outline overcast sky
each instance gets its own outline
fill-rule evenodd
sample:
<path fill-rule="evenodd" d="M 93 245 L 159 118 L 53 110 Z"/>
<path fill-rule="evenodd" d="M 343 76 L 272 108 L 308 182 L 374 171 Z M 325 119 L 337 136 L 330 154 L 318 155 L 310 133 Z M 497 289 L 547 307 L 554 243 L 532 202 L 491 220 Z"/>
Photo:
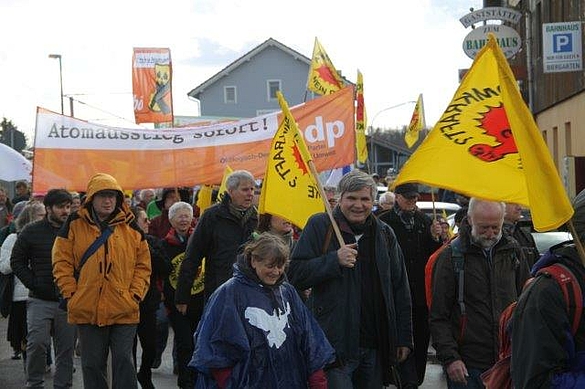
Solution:
<path fill-rule="evenodd" d="M 380 112 L 385 108 L 416 99 L 419 93 L 423 93 L 427 124 L 433 126 L 449 103 L 458 85 L 458 69 L 470 67 L 472 61 L 462 52 L 462 42 L 469 31 L 458 20 L 472 8 L 482 8 L 482 0 L 419 0 L 397 1 L 362 0 L 355 2 L 300 0 L 288 2 L 261 0 L 178 0 L 168 1 L 2 0 L 0 4 L 0 68 L 2 72 L 0 99 L 0 116 L 9 119 L 33 141 L 36 106 L 60 112 L 59 60 L 48 58 L 49 54 L 62 54 L 63 94 L 75 97 L 74 112 L 77 118 L 97 123 L 122 127 L 135 127 L 132 106 L 131 60 L 133 47 L 170 47 L 173 64 L 173 98 L 175 115 L 198 115 L 198 105 L 186 98 L 189 91 L 253 48 L 271 37 L 311 58 L 315 36 L 319 39 L 336 67 L 350 80 L 355 82 L 357 68 L 364 76 L 365 101 L 370 125 L 377 127 L 394 127 L 408 124 L 414 105 L 406 104 L 399 108 Z M 69 115 L 69 101 L 65 100 L 65 113 Z"/>

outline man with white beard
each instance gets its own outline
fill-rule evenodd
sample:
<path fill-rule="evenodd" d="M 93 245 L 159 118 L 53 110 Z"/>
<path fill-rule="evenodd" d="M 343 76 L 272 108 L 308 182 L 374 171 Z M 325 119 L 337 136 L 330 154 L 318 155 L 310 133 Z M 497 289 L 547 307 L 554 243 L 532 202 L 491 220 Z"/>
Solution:
<path fill-rule="evenodd" d="M 440 255 L 435 264 L 432 293 L 433 297 L 430 313 L 430 326 L 433 346 L 437 351 L 437 356 L 446 371 L 449 388 L 483 388 L 480 375 L 494 364 L 498 356 L 498 325 L 500 314 L 509 304 L 517 299 L 529 274 L 529 270 L 518 242 L 507 235 L 502 235 L 502 227 L 504 220 L 505 204 L 472 198 L 469 204 L 467 223 L 463 221 L 459 236 Z"/>

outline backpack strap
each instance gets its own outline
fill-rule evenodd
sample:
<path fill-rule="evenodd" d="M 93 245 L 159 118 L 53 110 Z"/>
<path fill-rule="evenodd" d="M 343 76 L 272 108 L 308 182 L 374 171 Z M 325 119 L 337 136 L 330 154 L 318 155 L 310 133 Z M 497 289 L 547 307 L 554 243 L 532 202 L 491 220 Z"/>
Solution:
<path fill-rule="evenodd" d="M 80 261 L 78 268 L 74 269 L 74 276 L 77 281 L 79 277 L 81 269 L 85 263 L 99 248 L 101 246 L 106 242 L 107 238 L 111 235 L 113 231 L 112 227 L 108 226 L 103 230 L 101 234 L 87 249 L 84 253 Z"/>
<path fill-rule="evenodd" d="M 461 253 L 460 241 L 458 237 L 451 242 L 451 256 L 455 277 L 457 281 L 457 300 L 460 310 L 460 331 L 458 343 L 462 342 L 467 322 L 467 316 L 464 298 L 464 259 L 462 251 Z"/>
<path fill-rule="evenodd" d="M 581 288 L 573 273 L 564 265 L 560 263 L 555 263 L 539 270 L 538 270 L 537 274 L 544 274 L 549 276 L 555 280 L 560 287 L 567 305 L 568 317 L 573 318 L 571 328 L 573 336 L 577 333 L 581 319 L 583 308 L 583 297 Z"/>

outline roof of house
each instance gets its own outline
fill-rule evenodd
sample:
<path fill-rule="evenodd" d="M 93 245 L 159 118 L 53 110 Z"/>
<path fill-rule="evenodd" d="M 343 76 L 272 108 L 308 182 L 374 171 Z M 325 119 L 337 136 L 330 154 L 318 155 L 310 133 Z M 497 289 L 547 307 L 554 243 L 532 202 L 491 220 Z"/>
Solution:
<path fill-rule="evenodd" d="M 310 66 L 312 60 L 308 57 L 272 38 L 270 38 L 265 41 L 227 66 L 210 78 L 195 88 L 188 92 L 188 96 L 195 98 L 199 98 L 199 95 L 207 88 L 212 85 L 220 79 L 225 76 L 244 63 L 250 61 L 255 56 L 267 48 L 273 46 L 289 54 L 295 59 L 303 62 Z M 355 84 L 342 76 L 343 80 L 348 84 Z"/>
<path fill-rule="evenodd" d="M 269 47 L 274 46 L 291 55 L 295 59 L 304 62 L 310 67 L 311 59 L 289 47 L 272 38 L 270 38 L 265 41 L 227 66 L 210 78 L 195 88 L 188 92 L 188 96 L 196 98 L 208 87 L 237 68 L 242 64 L 250 60 L 259 53 Z"/>

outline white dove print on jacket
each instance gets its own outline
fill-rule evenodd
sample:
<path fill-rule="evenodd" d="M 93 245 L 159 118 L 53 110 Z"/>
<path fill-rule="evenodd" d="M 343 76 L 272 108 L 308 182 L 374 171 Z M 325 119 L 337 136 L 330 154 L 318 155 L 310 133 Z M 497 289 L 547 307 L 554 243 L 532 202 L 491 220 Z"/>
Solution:
<path fill-rule="evenodd" d="M 287 337 L 284 328 L 288 326 L 288 317 L 290 313 L 290 305 L 287 301 L 284 312 L 279 309 L 274 309 L 272 316 L 262 309 L 254 307 L 247 307 L 245 311 L 245 317 L 249 322 L 252 325 L 262 330 L 267 331 L 266 336 L 270 347 L 274 347 L 279 348 L 284 343 Z"/>
<path fill-rule="evenodd" d="M 215 291 L 207 302 L 201 321 L 195 335 L 195 352 L 189 365 L 197 370 L 197 388 L 217 388 L 217 384 L 210 371 L 216 368 L 231 368 L 227 388 L 307 388 L 310 376 L 335 360 L 334 351 L 317 322 L 304 304 L 295 288 L 286 282 L 284 274 L 275 285 L 263 285 L 244 255 L 240 255 L 234 267 L 234 276 Z"/>

